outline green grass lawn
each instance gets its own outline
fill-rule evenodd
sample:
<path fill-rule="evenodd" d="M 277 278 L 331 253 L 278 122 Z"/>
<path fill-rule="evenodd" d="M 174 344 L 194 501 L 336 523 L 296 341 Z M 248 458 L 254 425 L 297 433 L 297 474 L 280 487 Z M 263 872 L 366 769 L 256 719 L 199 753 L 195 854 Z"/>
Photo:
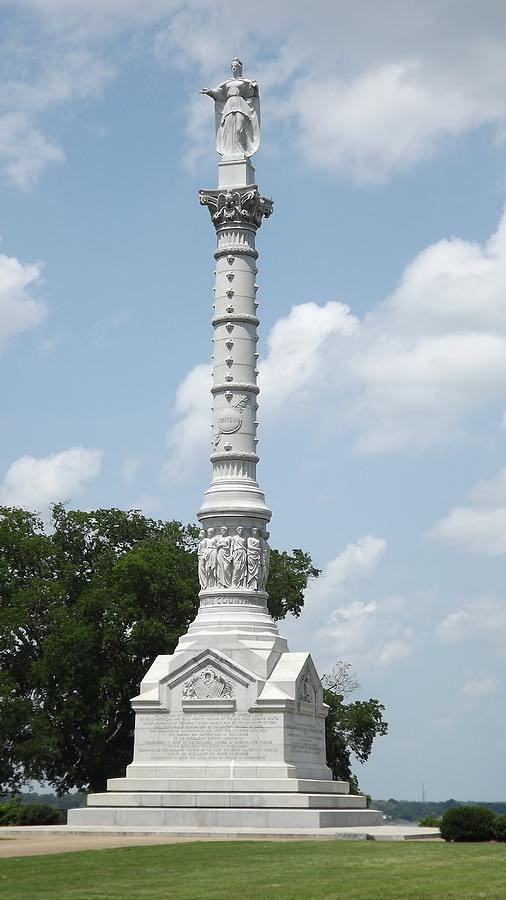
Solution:
<path fill-rule="evenodd" d="M 51 898 L 113 900 L 179 898 L 256 900 L 260 898 L 356 898 L 360 900 L 399 898 L 506 898 L 506 844 L 452 844 L 416 842 L 225 842 L 177 844 L 77 852 L 0 860 L 0 896 L 1 900 Z"/>

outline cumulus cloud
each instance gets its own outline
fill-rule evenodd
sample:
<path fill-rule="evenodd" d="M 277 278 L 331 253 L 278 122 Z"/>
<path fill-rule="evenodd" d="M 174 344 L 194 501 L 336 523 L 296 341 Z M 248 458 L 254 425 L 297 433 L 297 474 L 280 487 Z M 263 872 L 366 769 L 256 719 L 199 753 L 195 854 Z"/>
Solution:
<path fill-rule="evenodd" d="M 47 314 L 47 307 L 45 301 L 36 295 L 34 291 L 40 283 L 41 277 L 41 264 L 24 264 L 14 257 L 9 257 L 0 253 L 0 348 L 10 338 L 19 333 L 34 327 L 41 323 Z"/>
<path fill-rule="evenodd" d="M 319 578 L 311 582 L 305 594 L 304 608 L 295 628 L 291 622 L 285 622 L 284 631 L 300 640 L 300 633 L 321 659 L 323 667 L 330 665 L 337 659 L 351 659 L 360 670 L 385 669 L 395 665 L 410 657 L 415 650 L 416 642 L 409 621 L 409 609 L 401 597 L 379 597 L 373 600 L 357 599 L 357 592 L 363 589 L 378 567 L 387 549 L 387 543 L 383 538 L 366 535 L 349 544 L 333 559 L 326 564 Z"/>
<path fill-rule="evenodd" d="M 475 700 L 480 700 L 489 697 L 497 691 L 499 684 L 497 678 L 493 675 L 486 675 L 481 678 L 468 680 L 464 685 L 462 689 L 462 693 L 466 699 Z"/>
<path fill-rule="evenodd" d="M 384 539 L 370 535 L 361 537 L 354 543 L 348 544 L 343 551 L 332 560 L 327 563 L 318 579 L 312 582 L 306 593 L 305 608 L 312 610 L 316 608 L 335 601 L 349 590 L 350 586 L 367 577 L 375 570 L 386 550 L 387 544 Z"/>
<path fill-rule="evenodd" d="M 6 74 L 0 87 L 0 156 L 7 179 L 21 190 L 31 190 L 40 174 L 48 165 L 65 160 L 65 152 L 55 140 L 42 132 L 39 121 L 44 113 L 62 104 L 98 94 L 114 72 L 112 65 L 101 58 L 99 53 L 88 49 L 79 42 L 74 46 L 66 40 L 62 43 L 53 34 L 41 47 L 35 39 L 25 48 L 16 41 L 13 49 L 8 45 L 4 46 L 3 70 Z M 15 60 L 11 56 L 14 52 Z"/>
<path fill-rule="evenodd" d="M 267 339 L 267 355 L 259 364 L 260 401 L 264 425 L 279 417 L 299 419 L 305 403 L 311 406 L 313 423 L 320 421 L 327 430 L 331 421 L 351 435 L 358 452 L 380 453 L 411 449 L 419 452 L 436 445 L 465 440 L 472 435 L 473 416 L 497 408 L 497 420 L 506 403 L 506 315 L 503 296 L 506 277 L 506 215 L 502 216 L 497 230 L 484 245 L 458 239 L 445 239 L 427 247 L 407 265 L 395 290 L 360 320 L 343 303 L 332 301 L 325 304 L 307 303 L 296 306 L 275 324 Z M 203 458 L 204 444 L 195 445 L 209 431 L 209 404 L 202 389 L 208 368 L 197 366 L 185 379 L 177 395 L 177 421 L 170 433 L 171 459 L 177 461 L 174 471 L 177 476 L 197 458 Z"/>
<path fill-rule="evenodd" d="M 210 391 L 211 385 L 211 365 L 201 364 L 193 368 L 188 374 L 177 390 L 175 408 L 176 422 L 171 428 L 168 435 L 169 457 L 163 471 L 164 476 L 170 479 L 178 479 L 187 477 L 198 463 L 204 460 L 206 451 L 211 445 Z"/>
<path fill-rule="evenodd" d="M 316 637 L 319 644 L 325 647 L 328 653 L 334 647 L 334 654 L 341 658 L 358 660 L 361 668 L 387 668 L 410 657 L 415 649 L 414 635 L 411 627 L 402 622 L 404 611 L 404 602 L 398 598 L 385 598 L 380 601 L 363 602 L 356 600 L 333 609 L 323 627 L 318 630 Z"/>
<path fill-rule="evenodd" d="M 502 648 L 506 639 L 506 601 L 495 598 L 484 598 L 468 603 L 450 613 L 437 625 L 436 634 L 439 640 L 445 643 L 454 643 L 464 641 L 485 641 L 491 644 L 497 644 Z"/>
<path fill-rule="evenodd" d="M 25 455 L 14 461 L 9 468 L 0 487 L 0 503 L 6 506 L 18 506 L 34 509 L 40 509 L 49 503 L 72 498 L 82 490 L 85 484 L 99 474 L 102 463 L 102 451 L 78 446 L 41 458 Z"/>
<path fill-rule="evenodd" d="M 471 504 L 456 506 L 432 528 L 430 535 L 462 550 L 492 556 L 506 555 L 506 466 L 492 478 L 483 480 L 477 484 L 470 494 Z"/>
<path fill-rule="evenodd" d="M 343 0 L 318 0 L 309 6 L 281 0 L 275 4 L 257 0 L 255 20 L 229 16 L 227 8 L 209 7 L 203 0 L 190 0 L 180 6 L 157 36 L 158 57 L 177 67 L 194 67 L 213 77 L 223 77 L 223 61 L 247 44 L 250 66 L 261 83 L 278 143 L 287 122 L 293 126 L 296 142 L 309 162 L 318 168 L 362 182 L 379 182 L 435 154 L 447 140 L 489 123 L 502 135 L 506 116 L 504 92 L 506 28 L 499 1 L 488 3 L 486 16 L 470 9 L 454 11 L 452 5 L 429 0 L 421 7 L 396 0 L 376 6 L 361 0 L 351 6 Z M 286 142 L 293 145 L 293 131 L 286 133 Z"/>
<path fill-rule="evenodd" d="M 488 0 L 486 14 L 476 6 L 428 0 L 422 5 L 399 0 L 388 0 L 380 5 L 358 0 L 352 6 L 344 0 L 316 0 L 311 4 L 257 0 L 254 16 L 232 16 L 228 7 L 203 0 L 147 0 L 141 4 L 131 0 L 17 0 L 17 14 L 36 12 L 55 49 L 52 55 L 57 60 L 62 48 L 103 52 L 118 34 L 145 32 L 140 42 L 143 54 L 151 44 L 155 58 L 172 69 L 195 71 L 203 82 L 224 77 L 226 60 L 247 49 L 247 71 L 260 80 L 267 110 L 265 142 L 292 149 L 295 144 L 313 166 L 359 182 L 381 182 L 437 153 L 445 142 L 486 124 L 492 126 L 500 140 L 505 134 L 506 102 L 503 87 L 506 75 L 506 24 L 501 0 Z M 192 105 L 188 134 L 193 158 L 202 150 L 199 116 Z"/>

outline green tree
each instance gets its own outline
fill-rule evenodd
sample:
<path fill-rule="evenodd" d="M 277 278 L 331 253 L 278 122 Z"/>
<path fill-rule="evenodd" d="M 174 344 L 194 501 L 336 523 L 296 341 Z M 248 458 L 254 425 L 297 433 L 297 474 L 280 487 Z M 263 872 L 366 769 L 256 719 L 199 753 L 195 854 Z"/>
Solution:
<path fill-rule="evenodd" d="M 38 515 L 15 508 L 0 508 L 0 758 L 0 789 L 16 790 L 30 779 L 46 780 L 60 795 L 73 788 L 105 789 L 107 778 L 118 774 L 131 760 L 134 719 L 129 699 L 138 692 L 139 683 L 157 654 L 170 654 L 197 613 L 199 592 L 196 552 L 198 531 L 192 526 L 152 520 L 135 511 L 101 509 L 90 512 L 69 511 L 61 503 L 53 507 L 52 528 L 46 531 Z M 319 575 L 307 553 L 295 549 L 292 554 L 272 552 L 268 586 L 271 614 L 277 619 L 300 612 L 308 579 Z"/>
<path fill-rule="evenodd" d="M 329 705 L 329 712 L 325 721 L 327 762 L 336 780 L 349 781 L 351 791 L 356 794 L 359 790 L 358 777 L 352 772 L 352 755 L 363 764 L 370 756 L 375 738 L 387 734 L 389 725 L 383 719 L 384 706 L 378 701 L 374 699 L 345 702 L 345 696 L 356 690 L 359 686 L 350 664 L 338 661 L 331 673 L 322 677 L 322 684 L 324 688 L 324 702 Z"/>

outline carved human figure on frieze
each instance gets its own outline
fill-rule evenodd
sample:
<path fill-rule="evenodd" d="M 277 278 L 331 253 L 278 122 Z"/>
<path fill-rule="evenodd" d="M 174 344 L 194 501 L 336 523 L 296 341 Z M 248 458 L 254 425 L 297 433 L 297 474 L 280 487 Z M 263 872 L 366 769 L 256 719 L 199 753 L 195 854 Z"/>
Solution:
<path fill-rule="evenodd" d="M 259 535 L 259 529 L 255 527 L 251 529 L 251 534 L 247 540 L 247 587 L 252 590 L 258 590 L 259 584 L 261 557 L 261 541 Z"/>
<path fill-rule="evenodd" d="M 201 589 L 206 589 L 208 586 L 208 577 L 207 570 L 208 556 L 210 549 L 210 541 L 206 534 L 205 530 L 201 529 L 199 532 L 199 538 L 200 538 L 197 550 L 198 562 L 198 576 Z"/>
<path fill-rule="evenodd" d="M 270 556 L 270 547 L 267 540 L 270 532 L 264 531 L 261 540 L 260 563 L 259 590 L 265 590 L 269 574 Z"/>
<path fill-rule="evenodd" d="M 232 539 L 231 547 L 232 559 L 232 587 L 242 588 L 246 587 L 247 575 L 247 542 L 244 536 L 244 530 L 242 526 L 236 527 L 236 532 Z"/>
<path fill-rule="evenodd" d="M 242 62 L 236 57 L 231 64 L 232 78 L 223 82 L 213 89 L 205 88 L 199 92 L 210 96 L 215 102 L 216 146 L 217 152 L 225 158 L 237 156 L 250 156 L 257 151 L 260 143 L 260 105 L 258 83 L 242 77 Z"/>
<path fill-rule="evenodd" d="M 205 568 L 206 576 L 206 588 L 212 588 L 216 586 L 217 554 L 216 537 L 214 528 L 208 528 L 207 530 L 208 542 L 206 556 L 206 564 Z"/>
<path fill-rule="evenodd" d="M 228 528 L 224 526 L 220 528 L 220 534 L 215 538 L 216 546 L 216 582 L 219 587 L 230 587 L 232 579 L 232 566 L 231 545 L 232 539 L 228 532 Z"/>

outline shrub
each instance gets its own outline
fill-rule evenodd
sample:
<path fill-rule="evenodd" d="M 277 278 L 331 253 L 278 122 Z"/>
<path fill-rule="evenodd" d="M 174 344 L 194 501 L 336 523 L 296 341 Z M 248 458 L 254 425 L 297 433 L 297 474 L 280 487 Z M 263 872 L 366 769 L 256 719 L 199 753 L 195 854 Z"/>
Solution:
<path fill-rule="evenodd" d="M 32 804 L 24 804 L 20 806 L 19 815 L 17 824 L 22 825 L 47 825 L 58 824 L 60 817 L 60 813 L 58 809 L 46 803 L 36 803 Z"/>
<path fill-rule="evenodd" d="M 23 804 L 16 798 L 0 804 L 0 825 L 5 826 L 12 825 L 10 826 L 20 825 L 24 826 L 33 825 L 48 825 L 57 824 L 60 817 L 60 813 L 58 809 L 46 803 Z"/>
<path fill-rule="evenodd" d="M 495 832 L 495 836 L 497 840 L 502 842 L 506 842 L 506 813 L 501 815 L 496 815 L 496 818 L 494 828 Z"/>
<path fill-rule="evenodd" d="M 430 814 L 422 818 L 418 823 L 420 827 L 430 827 L 439 828 L 441 824 L 441 818 Z"/>
<path fill-rule="evenodd" d="M 495 838 L 495 826 L 497 817 L 493 810 L 483 807 L 471 805 L 464 805 L 455 807 L 444 812 L 441 821 L 441 836 L 447 841 L 466 842 L 477 841 L 488 841 Z"/>
<path fill-rule="evenodd" d="M 21 804 L 19 798 L 14 798 L 1 803 L 0 806 L 0 826 L 17 824 L 17 818 Z"/>

